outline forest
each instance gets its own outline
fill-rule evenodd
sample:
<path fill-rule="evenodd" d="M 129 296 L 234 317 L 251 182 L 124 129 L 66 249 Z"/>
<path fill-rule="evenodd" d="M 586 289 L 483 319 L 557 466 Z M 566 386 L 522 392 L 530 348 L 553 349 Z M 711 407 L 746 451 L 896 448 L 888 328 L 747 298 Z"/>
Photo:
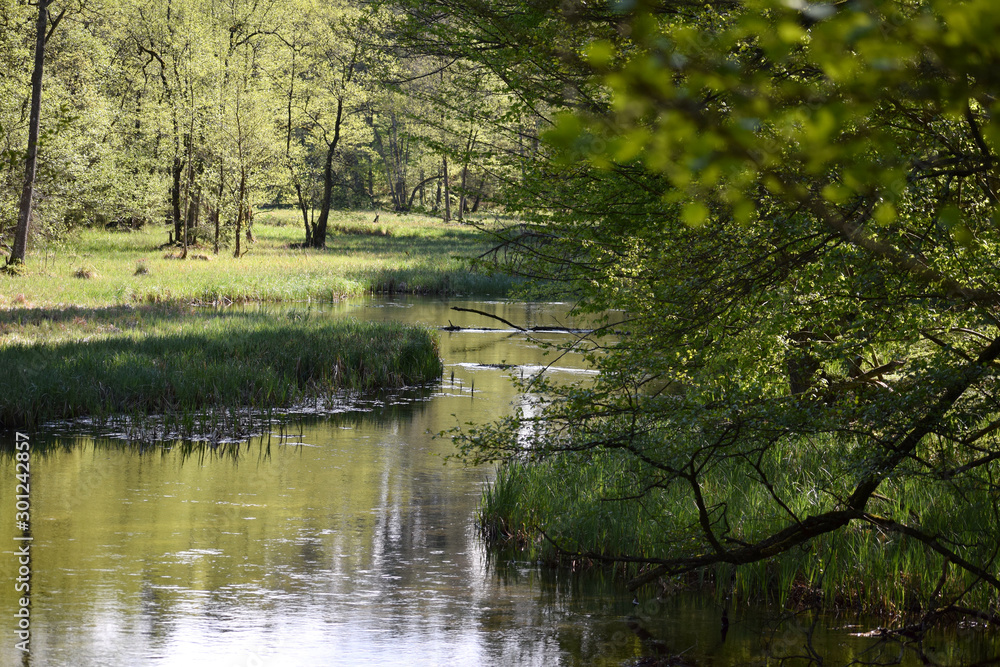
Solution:
<path fill-rule="evenodd" d="M 0 123 L 2 237 L 12 259 L 25 258 L 14 225 L 31 211 L 32 233 L 50 241 L 79 226 L 133 227 L 170 223 L 172 239 L 209 241 L 217 254 L 222 245 L 240 255 L 241 236 L 251 240 L 253 215 L 258 206 L 285 205 L 300 211 L 305 246 L 324 247 L 330 209 L 385 207 L 393 211 L 428 210 L 456 220 L 478 210 L 497 182 L 485 171 L 487 143 L 511 140 L 482 130 L 486 120 L 497 121 L 511 110 L 512 96 L 497 89 L 496 79 L 470 65 L 410 54 L 390 41 L 391 9 L 347 3 L 181 2 L 171 0 L 161 3 L 4 3 L 0 8 L 0 52 L 5 73 Z M 26 148 L 31 145 L 39 157 L 31 179 L 26 179 Z M 31 204 L 22 200 L 27 180 L 33 181 Z M 33 90 L 35 72 L 45 84 Z"/>
<path fill-rule="evenodd" d="M 884 619 L 883 636 L 906 643 L 940 625 L 995 628 L 1000 621 L 1000 169 L 1000 97 L 1000 10 L 992 0 L 707 0 L 505 0 L 494 2 L 417 1 L 99 0 L 0 1 L 0 234 L 12 280 L 31 279 L 33 246 L 58 244 L 81 229 L 155 229 L 185 257 L 194 246 L 239 258 L 251 251 L 261 211 L 292 211 L 302 248 L 321 253 L 335 235 L 334 212 L 359 209 L 466 222 L 484 243 L 469 259 L 468 271 L 516 276 L 522 298 L 568 302 L 595 327 L 568 342 L 550 343 L 554 356 L 582 352 L 597 373 L 594 381 L 566 383 L 532 375 L 519 386 L 532 399 L 508 416 L 454 427 L 455 458 L 498 469 L 484 496 L 478 524 L 487 542 L 550 563 L 608 565 L 636 591 L 710 584 L 724 608 L 762 600 L 785 608 L 864 611 Z"/>

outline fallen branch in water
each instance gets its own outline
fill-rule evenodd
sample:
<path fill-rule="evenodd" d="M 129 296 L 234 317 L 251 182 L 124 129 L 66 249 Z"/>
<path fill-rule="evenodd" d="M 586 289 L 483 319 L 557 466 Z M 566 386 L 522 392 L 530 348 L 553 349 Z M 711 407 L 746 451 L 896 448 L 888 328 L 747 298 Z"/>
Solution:
<path fill-rule="evenodd" d="M 521 332 L 560 332 L 582 334 L 588 334 L 593 332 L 593 330 L 587 329 L 573 329 L 561 326 L 534 326 L 526 328 L 514 324 L 503 318 L 493 314 L 474 309 L 458 307 L 452 307 L 452 310 L 463 312 L 468 312 L 480 315 L 497 320 Z M 443 328 L 443 330 L 450 331 L 460 331 L 467 328 L 454 325 L 449 319 L 449 326 Z M 478 330 L 490 330 L 481 328 Z"/>
<path fill-rule="evenodd" d="M 527 331 L 526 329 L 512 323 L 507 320 L 496 315 L 475 309 L 456 307 L 452 307 L 452 310 L 462 312 L 468 312 L 495 319 L 507 325 L 520 331 Z"/>

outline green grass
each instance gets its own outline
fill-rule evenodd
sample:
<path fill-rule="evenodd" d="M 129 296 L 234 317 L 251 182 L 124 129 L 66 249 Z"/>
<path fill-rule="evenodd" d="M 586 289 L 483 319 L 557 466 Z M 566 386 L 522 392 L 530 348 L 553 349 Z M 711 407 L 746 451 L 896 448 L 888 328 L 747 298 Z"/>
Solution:
<path fill-rule="evenodd" d="M 4 390 L 0 395 L 0 427 L 32 426 L 49 420 L 91 417 L 106 419 L 116 415 L 182 414 L 243 409 L 264 411 L 293 406 L 308 398 L 349 391 L 360 392 L 400 387 L 437 381 L 442 371 L 434 331 L 401 325 L 325 319 L 300 310 L 282 314 L 221 311 L 172 305 L 86 309 L 39 309 L 5 312 L 0 319 L 0 330 L 9 333 L 0 349 L 0 377 L 4 377 Z"/>
<path fill-rule="evenodd" d="M 0 397 L 0 426 L 26 426 L 58 419 L 93 417 L 104 420 L 126 415 L 136 423 L 152 414 L 190 421 L 203 412 L 223 421 L 241 411 L 269 411 L 335 392 L 389 389 L 436 380 L 441 372 L 434 335 L 425 329 L 331 321 L 313 315 L 236 312 L 191 306 L 248 302 L 326 302 L 372 293 L 401 293 L 504 296 L 514 285 L 511 279 L 474 272 L 463 259 L 485 251 L 485 240 L 472 227 L 428 217 L 382 213 L 376 225 L 373 211 L 334 214 L 325 250 L 300 248 L 304 233 L 296 210 L 258 211 L 254 225 L 255 243 L 241 243 L 247 254 L 235 259 L 229 247 L 214 255 L 210 246 L 192 246 L 183 260 L 178 247 L 165 247 L 169 227 L 150 225 L 138 231 L 77 230 L 61 241 L 33 245 L 20 275 L 0 274 L 0 375 L 5 381 Z"/>
<path fill-rule="evenodd" d="M 504 296 L 515 284 L 507 277 L 470 271 L 463 259 L 485 251 L 484 239 L 471 227 L 427 217 L 381 213 L 379 225 L 372 224 L 374 212 L 337 213 L 331 220 L 326 250 L 297 248 L 305 236 L 295 210 L 259 211 L 254 227 L 256 239 L 242 258 L 234 258 L 230 247 L 214 255 L 211 247 L 190 247 L 188 259 L 167 259 L 180 250 L 160 248 L 167 240 L 168 227 L 150 226 L 136 232 L 83 229 L 73 233 L 66 241 L 32 249 L 22 276 L 0 274 L 0 307 L 75 305 L 96 306 L 180 301 L 197 303 L 311 301 L 325 302 L 372 293 L 397 293 Z"/>
<path fill-rule="evenodd" d="M 493 482 L 484 489 L 480 512 L 481 534 L 496 548 L 518 548 L 527 557 L 555 563 L 566 558 L 540 531 L 567 550 L 609 556 L 667 557 L 679 553 L 696 554 L 710 547 L 692 542 L 691 531 L 699 521 L 686 483 L 648 491 L 640 502 L 617 500 L 635 497 L 643 472 L 635 460 L 617 451 L 570 454 L 531 463 L 515 461 L 500 466 Z M 941 555 L 916 540 L 858 521 L 763 562 L 735 567 L 723 566 L 675 581 L 669 585 L 714 584 L 720 598 L 731 594 L 734 600 L 796 606 L 816 604 L 830 610 L 850 610 L 892 617 L 927 609 L 935 600 L 960 599 L 968 608 L 995 609 L 996 601 L 986 586 L 954 565 L 947 568 Z M 925 531 L 939 535 L 970 562 L 989 562 L 1000 527 L 992 504 L 969 502 L 975 496 L 947 481 L 905 475 L 886 481 L 868 507 L 870 513 L 921 526 Z M 709 504 L 730 507 L 728 539 L 754 542 L 788 524 L 788 516 L 777 510 L 767 490 L 734 464 L 705 477 L 702 491 Z M 836 490 L 824 471 L 829 469 L 829 447 L 815 442 L 795 442 L 771 453 L 769 479 L 798 517 L 828 509 Z M 623 569 L 628 577 L 638 573 L 632 565 Z"/>

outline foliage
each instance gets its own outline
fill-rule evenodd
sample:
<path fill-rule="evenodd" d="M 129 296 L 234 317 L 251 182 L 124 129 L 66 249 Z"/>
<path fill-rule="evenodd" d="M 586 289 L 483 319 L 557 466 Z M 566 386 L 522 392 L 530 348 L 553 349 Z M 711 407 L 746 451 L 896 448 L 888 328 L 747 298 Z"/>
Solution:
<path fill-rule="evenodd" d="M 997 103 L 993 94 L 999 54 L 991 37 L 1000 15 L 991 2 L 868 2 L 826 5 L 756 0 L 705 5 L 641 3 L 607 6 L 581 2 L 559 19 L 577 39 L 501 44 L 478 62 L 529 78 L 521 93 L 552 119 L 547 144 L 526 166 L 526 179 L 508 188 L 508 201 L 528 222 L 500 233 L 492 259 L 510 270 L 551 280 L 607 325 L 592 341 L 592 360 L 602 373 L 593 385 L 567 387 L 536 381 L 529 387 L 546 397 L 533 412 L 465 431 L 461 444 L 469 457 L 627 470 L 622 486 L 611 488 L 579 475 L 595 496 L 646 509 L 662 540 L 652 547 L 617 541 L 618 551 L 605 550 L 601 536 L 576 529 L 563 508 L 539 519 L 539 527 L 568 553 L 647 565 L 633 583 L 727 565 L 741 568 L 782 558 L 796 549 L 812 549 L 819 560 L 864 530 L 928 555 L 930 569 L 949 563 L 939 598 L 922 591 L 931 614 L 972 604 L 995 620 L 998 612 L 997 398 L 998 322 L 996 195 Z M 547 23 L 526 5 L 484 23 L 517 23 L 519 38 L 530 39 L 523 22 Z M 947 493 L 980 530 L 940 515 L 933 505 Z M 514 55 L 534 49 L 555 55 L 521 65 Z M 449 19 L 482 37 L 482 23 L 463 15 Z M 560 80 L 579 93 L 561 103 L 553 93 Z M 774 463 L 820 442 L 819 455 Z"/>
<path fill-rule="evenodd" d="M 516 460 L 505 462 L 484 491 L 480 513 L 480 530 L 494 548 L 520 547 L 524 556 L 552 563 L 575 561 L 603 562 L 630 555 L 618 568 L 632 578 L 641 574 L 649 562 L 692 538 L 685 528 L 698 523 L 697 508 L 680 485 L 651 489 L 636 503 L 636 484 L 645 477 L 640 460 L 622 451 L 601 450 L 569 453 L 530 464 Z M 738 566 L 725 562 L 666 581 L 666 589 L 712 585 L 720 603 L 731 601 L 796 606 L 816 605 L 826 610 L 862 612 L 897 618 L 919 611 L 931 611 L 944 600 L 962 598 L 965 606 L 988 609 L 994 600 L 988 587 L 978 586 L 976 576 L 953 566 L 945 557 L 919 542 L 859 521 L 838 532 L 820 535 L 802 548 L 784 551 L 768 559 Z M 996 517 L 990 504 L 970 501 L 963 491 L 945 482 L 908 477 L 887 481 L 872 500 L 872 510 L 882 514 L 889 512 L 918 519 L 923 527 L 949 527 L 949 534 L 962 538 L 952 547 L 968 561 L 987 558 L 992 547 L 979 535 L 996 533 Z M 762 466 L 776 488 L 797 489 L 785 499 L 791 511 L 804 515 L 820 510 L 824 499 L 816 490 L 829 486 L 834 470 L 827 463 L 830 449 L 844 446 L 822 438 L 785 444 L 768 452 Z M 729 507 L 741 509 L 742 521 L 732 526 L 731 539 L 742 539 L 759 532 L 780 530 L 784 519 L 769 510 L 775 500 L 766 487 L 738 467 L 719 467 L 703 477 L 703 492 Z"/>
<path fill-rule="evenodd" d="M 240 255 L 253 240 L 253 211 L 264 203 L 297 204 L 308 244 L 321 248 L 327 238 L 323 225 L 332 208 L 442 209 L 440 191 L 432 204 L 428 186 L 440 181 L 441 156 L 455 142 L 440 140 L 441 116 L 425 102 L 428 91 L 443 88 L 426 75 L 427 60 L 409 58 L 392 43 L 387 9 L 353 2 L 242 0 L 215 2 L 168 0 L 114 3 L 53 0 L 46 45 L 37 182 L 32 229 L 39 239 L 52 241 L 81 226 L 133 227 L 167 221 L 178 246 L 194 240 L 192 230 L 211 230 L 214 254 L 227 246 Z M 0 64 L 8 74 L 0 85 L 0 244 L 11 237 L 23 180 L 31 65 L 34 12 L 22 2 L 0 6 Z M 470 186 L 455 188 L 456 200 L 472 192 L 474 201 L 460 210 L 485 208 L 488 176 L 472 162 L 486 159 L 466 142 L 452 178 Z"/>

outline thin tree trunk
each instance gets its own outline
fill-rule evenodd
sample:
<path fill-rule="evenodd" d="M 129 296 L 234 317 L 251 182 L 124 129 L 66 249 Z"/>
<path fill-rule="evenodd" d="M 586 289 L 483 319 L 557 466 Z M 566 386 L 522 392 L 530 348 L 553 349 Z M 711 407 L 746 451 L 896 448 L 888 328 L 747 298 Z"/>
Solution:
<path fill-rule="evenodd" d="M 312 247 L 317 248 L 324 248 L 326 239 L 330 209 L 332 200 L 333 178 L 333 171 L 332 166 L 334 154 L 334 148 L 331 144 L 328 149 L 324 167 L 323 188 L 323 194 L 319 219 L 315 223 L 313 227 Z"/>
<path fill-rule="evenodd" d="M 293 107 L 296 71 L 295 67 L 297 51 L 292 46 L 292 55 L 289 76 L 289 85 L 287 99 L 286 144 L 286 161 L 296 194 L 299 207 L 302 213 L 305 232 L 304 248 L 312 245 L 312 231 L 309 214 L 309 207 L 306 202 L 301 184 L 297 176 L 291 156 L 292 130 L 293 120 Z"/>
<path fill-rule="evenodd" d="M 387 148 L 377 127 L 373 125 L 373 133 L 375 142 L 376 150 L 382 160 L 385 170 L 386 184 L 389 190 L 394 210 L 399 211 L 401 210 L 399 197 L 396 190 L 397 184 L 395 176 L 396 172 L 394 161 L 394 157 L 391 153 L 393 146 Z"/>
<path fill-rule="evenodd" d="M 33 205 L 35 179 L 37 171 L 37 153 L 40 124 L 40 117 L 46 31 L 48 24 L 48 6 L 52 0 L 39 0 L 36 27 L 36 39 L 32 79 L 32 95 L 29 122 L 29 133 L 25 166 L 25 177 L 20 201 L 18 222 L 11 254 L 7 261 L 8 265 L 24 263 Z"/>
<path fill-rule="evenodd" d="M 256 241 L 252 231 L 253 227 L 254 213 L 252 206 L 248 204 L 246 210 L 246 239 L 248 243 L 255 243 Z"/>
<path fill-rule="evenodd" d="M 441 173 L 439 168 L 439 176 L 436 187 L 435 199 L 433 208 L 433 212 L 437 213 L 440 209 L 442 198 L 442 193 L 443 181 L 441 177 L 440 179 Z"/>
<path fill-rule="evenodd" d="M 180 241 L 183 230 L 183 219 L 181 207 L 181 187 L 184 168 L 184 162 L 179 153 L 174 159 L 172 173 L 171 198 L 171 206 L 172 222 L 174 230 L 174 238 Z"/>
<path fill-rule="evenodd" d="M 187 171 L 187 182 L 185 187 L 183 229 L 183 245 L 182 258 L 186 259 L 188 251 L 189 237 L 193 215 L 191 207 L 193 201 L 192 190 L 194 186 L 193 182 L 194 158 L 194 137 L 193 133 L 194 123 L 194 112 L 192 108 L 188 140 Z"/>
<path fill-rule="evenodd" d="M 443 156 L 443 169 L 444 191 L 444 204 L 445 208 L 444 221 L 448 223 L 451 219 L 450 194 L 450 183 L 448 171 L 448 165 L 447 156 Z"/>
<path fill-rule="evenodd" d="M 223 203 L 225 175 L 224 174 L 224 165 L 220 160 L 219 169 L 220 178 L 216 204 L 213 216 L 214 220 L 214 254 L 218 255 L 220 251 L 220 226 L 221 211 Z"/>
<path fill-rule="evenodd" d="M 241 176 L 239 188 L 238 213 L 237 214 L 235 234 L 235 244 L 234 257 L 238 259 L 241 255 L 241 246 L 240 248 L 242 225 L 245 215 L 246 193 L 246 169 L 241 167 Z"/>
<path fill-rule="evenodd" d="M 459 221 L 464 221 L 464 214 L 467 200 L 466 191 L 468 176 L 468 164 L 466 163 L 463 167 L 461 174 L 460 189 L 460 196 L 458 216 Z"/>
<path fill-rule="evenodd" d="M 313 233 L 310 222 L 309 209 L 308 203 L 306 202 L 301 184 L 295 178 L 294 187 L 296 192 L 298 204 L 303 217 L 305 232 L 305 238 L 304 247 L 310 247 L 312 244 Z"/>
<path fill-rule="evenodd" d="M 219 252 L 220 236 L 220 213 L 218 209 L 211 206 L 212 205 L 207 205 L 209 212 L 209 218 L 214 226 L 215 235 L 214 236 L 213 253 L 217 256 Z"/>
<path fill-rule="evenodd" d="M 325 248 L 327 229 L 332 198 L 333 180 L 333 159 L 339 142 L 343 113 L 343 100 L 341 96 L 338 101 L 333 141 L 328 144 L 328 150 L 324 168 L 324 191 L 319 220 L 313 225 L 313 232 L 312 247 L 319 248 Z"/>
<path fill-rule="evenodd" d="M 460 195 L 458 219 L 463 222 L 467 204 L 467 190 L 469 167 L 471 157 L 471 153 L 476 141 L 477 133 L 473 127 L 470 127 L 469 133 L 464 153 L 461 176 Z"/>

